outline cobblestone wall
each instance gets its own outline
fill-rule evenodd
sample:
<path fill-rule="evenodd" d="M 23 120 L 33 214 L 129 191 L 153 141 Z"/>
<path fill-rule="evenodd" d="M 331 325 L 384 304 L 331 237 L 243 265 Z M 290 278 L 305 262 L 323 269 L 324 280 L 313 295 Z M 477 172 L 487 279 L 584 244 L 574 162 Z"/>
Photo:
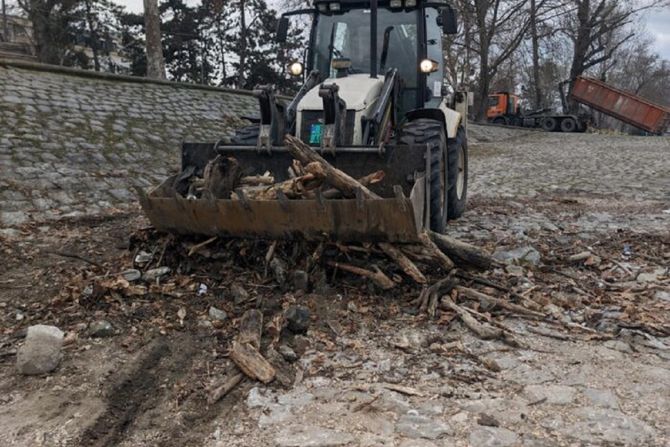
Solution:
<path fill-rule="evenodd" d="M 0 228 L 20 225 L 26 222 L 52 220 L 64 216 L 95 214 L 136 202 L 131 183 L 146 186 L 156 183 L 179 165 L 179 147 L 182 140 L 212 141 L 230 134 L 232 129 L 242 124 L 238 116 L 257 114 L 257 102 L 249 93 L 168 82 L 149 82 L 144 79 L 97 74 L 82 71 L 0 60 Z"/>

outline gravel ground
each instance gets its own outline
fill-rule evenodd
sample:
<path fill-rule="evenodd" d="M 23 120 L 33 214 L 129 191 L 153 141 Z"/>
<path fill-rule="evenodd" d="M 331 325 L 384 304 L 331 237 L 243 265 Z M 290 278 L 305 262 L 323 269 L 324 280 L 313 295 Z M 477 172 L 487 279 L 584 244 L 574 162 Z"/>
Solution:
<path fill-rule="evenodd" d="M 466 215 L 450 227 L 451 234 L 487 247 L 501 256 L 518 247 L 536 249 L 540 262 L 523 262 L 505 267 L 506 275 L 517 276 L 517 290 L 546 301 L 546 310 L 560 305 L 558 317 L 582 324 L 595 317 L 600 322 L 595 333 L 568 330 L 511 317 L 500 321 L 517 333 L 521 347 L 475 337 L 459 322 L 432 321 L 400 309 L 403 298 L 377 295 L 343 286 L 332 294 L 287 295 L 276 291 L 277 303 L 297 302 L 310 308 L 315 319 L 305 337 L 292 336 L 283 342 L 297 353 L 293 383 L 286 387 L 245 381 L 221 401 L 209 406 L 201 400 L 208 384 L 222 373 L 229 336 L 200 323 L 213 296 L 152 302 L 118 297 L 127 320 L 115 320 L 105 308 L 61 299 L 67 285 L 81 271 L 81 261 L 45 255 L 50 250 L 81 250 L 85 243 L 95 245 L 86 254 L 100 260 L 129 255 L 122 242 L 130 231 L 146 224 L 142 219 L 127 217 L 23 230 L 19 240 L 4 241 L 3 252 L 8 262 L 0 268 L 0 311 L 4 328 L 0 344 L 0 444 L 22 446 L 120 445 L 125 446 L 383 446 L 406 447 L 464 446 L 670 446 L 670 340 L 634 327 L 615 327 L 618 315 L 655 308 L 660 322 L 670 311 L 670 231 L 670 139 L 604 136 L 592 134 L 561 135 L 473 126 L 470 153 L 470 203 Z M 23 377 L 15 374 L 13 352 L 28 324 L 56 322 L 65 332 L 79 335 L 67 348 L 60 368 L 46 377 Z M 620 264 L 623 288 L 608 294 L 625 298 L 625 304 L 591 308 L 609 296 L 597 288 Z M 86 324 L 101 318 L 110 318 L 117 331 L 109 338 L 88 338 Z M 604 266 L 560 265 L 555 260 L 588 249 Z M 174 318 L 180 305 L 185 307 L 185 327 L 156 327 L 157 318 Z"/>

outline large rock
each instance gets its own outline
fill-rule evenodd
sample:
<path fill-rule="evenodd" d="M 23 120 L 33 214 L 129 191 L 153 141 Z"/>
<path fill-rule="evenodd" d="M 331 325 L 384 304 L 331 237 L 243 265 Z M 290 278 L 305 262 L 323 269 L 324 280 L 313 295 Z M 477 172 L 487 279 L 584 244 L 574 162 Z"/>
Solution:
<path fill-rule="evenodd" d="M 510 264 L 525 264 L 535 266 L 539 265 L 541 258 L 540 254 L 533 246 L 523 246 L 518 248 L 510 250 L 496 250 L 493 255 L 493 259 Z"/>
<path fill-rule="evenodd" d="M 590 445 L 627 445 L 636 446 L 651 445 L 647 442 L 656 435 L 655 430 L 644 422 L 634 417 L 626 415 L 618 410 L 590 407 L 585 407 L 576 410 L 573 415 L 577 420 L 573 423 L 558 427 L 558 431 L 564 435 L 573 438 Z"/>
<path fill-rule="evenodd" d="M 479 427 L 472 431 L 469 437 L 470 445 L 480 447 L 505 447 L 518 445 L 518 438 L 517 434 L 507 429 L 498 427 Z"/>
<path fill-rule="evenodd" d="M 424 416 L 412 414 L 408 414 L 401 416 L 396 425 L 396 431 L 405 436 L 411 438 L 437 439 L 452 432 L 450 426 L 443 422 Z"/>
<path fill-rule="evenodd" d="M 525 387 L 524 392 L 525 397 L 532 403 L 537 402 L 537 403 L 544 402 L 556 405 L 566 405 L 571 403 L 575 400 L 576 391 L 574 388 L 562 385 L 529 385 Z"/>
<path fill-rule="evenodd" d="M 43 325 L 36 325 L 28 328 L 25 341 L 17 353 L 17 362 L 16 364 L 18 372 L 25 375 L 38 375 L 47 373 L 53 371 L 58 365 L 62 357 L 61 351 L 65 334 L 55 326 Z"/>
<path fill-rule="evenodd" d="M 301 429 L 286 429 L 276 437 L 275 442 L 278 447 L 334 447 L 348 445 L 354 443 L 354 437 L 349 433 L 318 427 L 306 427 Z"/>

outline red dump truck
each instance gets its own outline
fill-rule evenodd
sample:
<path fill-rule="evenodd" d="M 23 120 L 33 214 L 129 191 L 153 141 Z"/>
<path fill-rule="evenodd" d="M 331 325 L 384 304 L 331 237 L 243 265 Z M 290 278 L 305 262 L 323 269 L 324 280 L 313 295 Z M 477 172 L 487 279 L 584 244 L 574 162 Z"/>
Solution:
<path fill-rule="evenodd" d="M 576 101 L 652 134 L 661 134 L 665 132 L 670 124 L 670 109 L 654 103 L 628 92 L 613 87 L 599 80 L 580 76 L 576 79 L 570 96 Z"/>

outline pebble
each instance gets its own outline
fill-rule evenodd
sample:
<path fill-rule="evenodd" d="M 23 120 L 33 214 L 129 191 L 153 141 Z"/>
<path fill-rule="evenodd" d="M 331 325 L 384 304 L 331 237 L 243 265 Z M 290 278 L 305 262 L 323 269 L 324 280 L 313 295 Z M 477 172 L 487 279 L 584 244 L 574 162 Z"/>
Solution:
<path fill-rule="evenodd" d="M 280 345 L 278 348 L 278 352 L 281 354 L 284 359 L 290 362 L 294 362 L 295 361 L 299 358 L 295 351 L 289 346 L 287 345 Z"/>
<path fill-rule="evenodd" d="M 224 311 L 213 306 L 212 305 L 209 309 L 208 314 L 210 318 L 211 319 L 215 321 L 222 321 L 226 319 L 228 314 Z"/>
<path fill-rule="evenodd" d="M 171 269 L 166 266 L 156 268 L 147 270 L 143 275 L 143 279 L 148 282 L 152 282 L 161 277 L 169 273 L 170 273 Z"/>
<path fill-rule="evenodd" d="M 237 305 L 241 304 L 245 302 L 249 299 L 249 293 L 240 285 L 235 283 L 231 285 L 230 291 L 233 298 L 235 304 Z"/>
<path fill-rule="evenodd" d="M 128 269 L 121 273 L 121 276 L 126 280 L 130 282 L 136 281 L 140 279 L 142 275 L 140 270 L 134 269 Z"/>
<path fill-rule="evenodd" d="M 285 316 L 287 322 L 287 326 L 290 331 L 296 334 L 305 334 L 309 328 L 310 322 L 310 314 L 309 309 L 303 306 L 292 306 L 287 309 Z"/>
<path fill-rule="evenodd" d="M 100 338 L 114 335 L 114 329 L 111 323 L 105 320 L 100 320 L 93 323 L 89 326 L 89 335 L 92 337 Z"/>
<path fill-rule="evenodd" d="M 295 270 L 292 276 L 294 289 L 299 291 L 303 291 L 307 292 L 309 287 L 309 277 L 308 273 L 302 270 Z"/>
<path fill-rule="evenodd" d="M 502 262 L 513 264 L 526 264 L 536 266 L 541 262 L 541 254 L 532 246 L 523 246 L 510 250 L 496 250 L 493 255 L 493 258 Z"/>
<path fill-rule="evenodd" d="M 44 325 L 35 325 L 28 327 L 26 338 L 24 344 L 18 349 L 17 354 L 16 366 L 19 373 L 26 375 L 38 375 L 47 373 L 53 371 L 61 361 L 62 355 L 61 347 L 63 346 L 64 334 L 61 330 L 54 326 Z"/>

